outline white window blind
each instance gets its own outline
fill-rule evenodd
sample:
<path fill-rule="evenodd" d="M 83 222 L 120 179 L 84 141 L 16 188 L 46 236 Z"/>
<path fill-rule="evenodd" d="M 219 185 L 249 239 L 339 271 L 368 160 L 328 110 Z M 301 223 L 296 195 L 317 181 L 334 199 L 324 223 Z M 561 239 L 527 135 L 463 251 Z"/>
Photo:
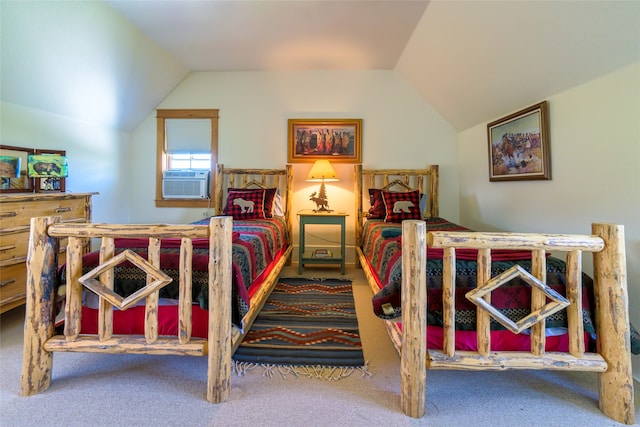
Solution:
<path fill-rule="evenodd" d="M 197 154 L 211 154 L 211 119 L 165 119 L 165 133 L 167 152 L 169 154 L 182 154 L 186 153 Z"/>

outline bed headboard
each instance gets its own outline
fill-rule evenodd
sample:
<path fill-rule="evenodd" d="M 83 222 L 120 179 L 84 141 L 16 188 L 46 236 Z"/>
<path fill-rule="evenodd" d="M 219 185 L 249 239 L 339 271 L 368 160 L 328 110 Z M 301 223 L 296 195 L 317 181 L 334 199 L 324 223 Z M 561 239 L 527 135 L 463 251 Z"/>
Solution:
<path fill-rule="evenodd" d="M 291 211 L 293 180 L 292 166 L 288 165 L 283 169 L 255 169 L 225 168 L 223 164 L 217 164 L 216 169 L 214 208 L 215 215 L 221 215 L 225 206 L 227 193 L 227 188 L 277 188 L 282 199 L 282 206 L 284 210 L 288 233 L 291 239 L 292 234 L 291 223 Z"/>
<path fill-rule="evenodd" d="M 355 228 L 356 242 L 360 243 L 363 222 L 366 218 L 368 206 L 368 188 L 376 188 L 394 191 L 403 191 L 418 190 L 428 198 L 423 215 L 425 217 L 439 217 L 439 165 L 432 165 L 425 169 L 363 169 L 362 165 L 358 164 L 354 166 L 355 174 L 355 196 L 356 224 Z"/>

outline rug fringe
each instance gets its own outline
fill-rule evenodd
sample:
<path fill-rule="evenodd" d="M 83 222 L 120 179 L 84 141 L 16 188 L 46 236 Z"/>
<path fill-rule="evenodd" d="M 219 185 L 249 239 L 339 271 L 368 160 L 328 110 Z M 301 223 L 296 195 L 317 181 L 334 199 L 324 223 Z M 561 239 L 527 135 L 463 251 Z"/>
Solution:
<path fill-rule="evenodd" d="M 372 373 L 368 371 L 368 361 L 366 361 L 364 366 L 354 367 L 342 367 L 314 365 L 282 365 L 242 362 L 238 362 L 232 359 L 232 372 L 235 372 L 237 376 L 244 376 L 249 372 L 261 367 L 263 369 L 262 376 L 272 378 L 278 373 L 284 379 L 292 376 L 296 378 L 301 377 L 305 377 L 311 379 L 317 379 L 329 381 L 337 381 L 341 379 L 349 377 L 355 372 L 360 372 L 362 377 L 372 377 Z"/>

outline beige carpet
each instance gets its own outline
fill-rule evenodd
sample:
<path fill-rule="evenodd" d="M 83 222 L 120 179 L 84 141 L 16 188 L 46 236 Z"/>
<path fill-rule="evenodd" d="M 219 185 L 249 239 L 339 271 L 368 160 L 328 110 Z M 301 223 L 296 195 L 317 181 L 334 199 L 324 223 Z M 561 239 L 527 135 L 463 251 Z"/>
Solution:
<path fill-rule="evenodd" d="M 428 371 L 427 414 L 422 420 L 403 416 L 399 406 L 399 359 L 385 331 L 382 321 L 372 315 L 370 303 L 371 293 L 360 270 L 349 268 L 345 277 L 352 279 L 365 357 L 369 362 L 370 378 L 356 375 L 334 382 L 303 378 L 262 377 L 262 371 L 250 372 L 244 377 L 231 376 L 231 396 L 227 402 L 215 406 L 205 401 L 206 358 L 154 356 L 55 353 L 52 386 L 47 391 L 29 398 L 18 395 L 21 366 L 23 309 L 16 309 L 2 315 L 0 341 L 0 426 L 336 426 L 586 426 L 618 426 L 598 410 L 596 375 L 584 373 L 509 372 L 497 373 L 442 371 Z M 339 277 L 339 269 L 305 269 L 306 277 Z M 297 276 L 296 266 L 283 272 L 283 277 Z M 636 382 L 636 408 L 640 408 L 639 390 Z M 636 409 L 636 417 L 640 423 L 640 410 Z"/>

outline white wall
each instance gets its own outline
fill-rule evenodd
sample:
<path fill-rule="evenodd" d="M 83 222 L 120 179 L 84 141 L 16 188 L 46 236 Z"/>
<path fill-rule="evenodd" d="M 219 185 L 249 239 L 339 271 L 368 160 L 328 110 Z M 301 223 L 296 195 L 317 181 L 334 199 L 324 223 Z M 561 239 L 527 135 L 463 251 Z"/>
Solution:
<path fill-rule="evenodd" d="M 625 228 L 630 313 L 632 324 L 640 327 L 640 62 L 616 72 L 548 98 L 550 110 L 550 132 L 552 181 L 538 181 L 489 182 L 488 167 L 487 129 L 486 123 L 461 132 L 459 143 L 460 199 L 461 222 L 474 229 L 566 233 L 590 233 L 592 221 L 623 224 Z M 634 374 L 640 377 L 640 356 L 633 356 Z M 590 255 L 584 259 L 590 261 Z"/>
<path fill-rule="evenodd" d="M 365 167 L 420 168 L 433 163 L 441 164 L 441 213 L 454 221 L 458 220 L 457 132 L 392 71 L 364 72 L 212 72 L 192 73 L 157 108 L 220 108 L 219 133 L 220 162 L 229 167 L 281 168 L 287 163 L 287 118 L 363 118 L 363 163 Z M 154 208 L 156 120 L 154 111 L 133 133 L 131 157 L 137 165 L 131 180 L 136 183 L 129 192 L 132 222 L 162 221 L 167 222 L 185 222 L 200 218 L 206 213 L 204 209 Z M 340 178 L 339 182 L 326 184 L 331 209 L 350 212 L 347 244 L 353 246 L 354 203 L 353 194 L 353 164 L 335 164 L 335 168 Z M 308 199 L 309 194 L 318 189 L 318 184 L 304 182 L 311 163 L 294 164 L 294 212 L 315 207 Z M 330 231 L 324 237 L 335 242 L 339 237 Z M 294 217 L 294 240 L 297 244 L 297 222 Z M 352 247 L 347 260 L 354 262 Z"/>
<path fill-rule="evenodd" d="M 0 138 L 2 144 L 30 148 L 65 150 L 69 160 L 69 175 L 66 181 L 66 192 L 99 192 L 100 194 L 93 197 L 93 222 L 129 222 L 129 208 L 126 202 L 129 185 L 129 163 L 123 147 L 128 146 L 129 134 L 106 128 L 16 105 L 3 102 L 0 104 L 1 130 Z"/>
<path fill-rule="evenodd" d="M 106 128 L 116 128 L 128 131 L 133 130 L 155 105 L 188 74 L 188 70 L 165 50 L 104 1 L 0 1 L 1 74 L 0 98 L 5 102 L 28 106 L 35 109 L 98 124 Z"/>

